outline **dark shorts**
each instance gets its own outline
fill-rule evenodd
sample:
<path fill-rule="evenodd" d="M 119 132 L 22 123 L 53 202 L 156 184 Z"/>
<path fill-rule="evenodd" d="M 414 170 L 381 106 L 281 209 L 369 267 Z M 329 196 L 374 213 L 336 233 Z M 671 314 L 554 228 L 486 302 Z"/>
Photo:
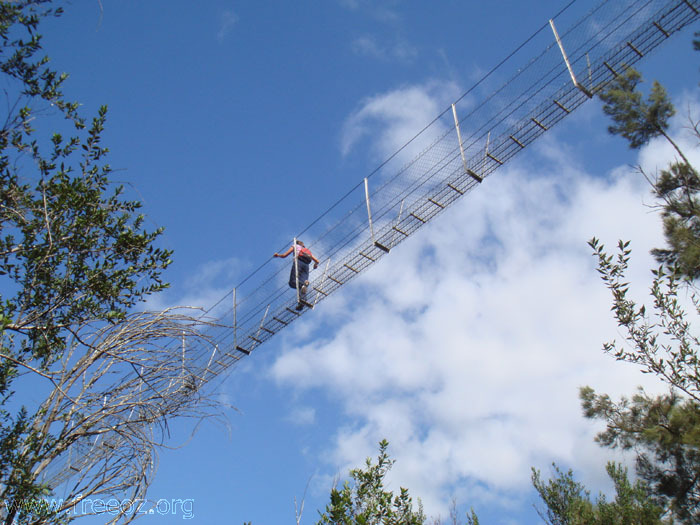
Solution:
<path fill-rule="evenodd" d="M 298 265 L 298 275 L 299 287 L 303 286 L 306 281 L 309 280 L 309 265 L 310 261 L 306 262 L 301 258 L 299 258 L 296 265 L 293 263 L 291 267 L 289 282 L 289 286 L 296 289 L 297 285 L 297 277 L 296 270 Z"/>

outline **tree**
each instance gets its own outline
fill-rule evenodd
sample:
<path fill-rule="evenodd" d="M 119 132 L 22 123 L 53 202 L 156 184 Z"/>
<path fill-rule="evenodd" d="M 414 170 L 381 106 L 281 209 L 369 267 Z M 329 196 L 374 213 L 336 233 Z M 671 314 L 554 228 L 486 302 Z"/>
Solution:
<path fill-rule="evenodd" d="M 683 398 L 672 392 L 667 395 L 651 397 L 640 391 L 629 400 L 623 397 L 619 402 L 614 402 L 606 395 L 596 395 L 591 388 L 585 386 L 580 393 L 586 417 L 600 419 L 607 423 L 607 429 L 595 438 L 602 446 L 619 447 L 624 450 L 637 450 L 636 470 L 640 478 L 648 484 L 654 501 L 663 508 L 668 508 L 680 520 L 690 523 L 697 523 L 700 519 L 700 407 L 697 403 Z"/>
<path fill-rule="evenodd" d="M 662 266 L 652 272 L 654 276 L 650 291 L 654 306 L 650 313 L 645 305 L 638 306 L 628 295 L 630 286 L 625 278 L 631 254 L 628 242 L 619 241 L 617 257 L 607 254 L 603 245 L 595 238 L 589 242 L 598 260 L 598 271 L 613 297 L 612 311 L 619 326 L 625 330 L 627 344 L 619 344 L 614 341 L 603 344 L 604 351 L 619 360 L 636 364 L 641 367 L 643 372 L 654 374 L 671 387 L 684 393 L 695 402 L 700 402 L 700 382 L 697 373 L 700 363 L 697 352 L 700 347 L 700 340 L 692 332 L 692 327 L 679 296 L 679 288 L 682 284 L 678 273 L 667 273 Z M 697 311 L 700 305 L 690 291 L 693 306 Z"/>
<path fill-rule="evenodd" d="M 640 390 L 631 399 L 623 398 L 616 403 L 606 395 L 598 395 L 589 387 L 582 388 L 580 394 L 585 417 L 605 421 L 607 429 L 597 435 L 596 440 L 603 446 L 636 451 L 636 472 L 649 486 L 656 502 L 672 512 L 675 517 L 683 522 L 694 523 L 700 519 L 700 379 L 698 375 L 700 341 L 692 332 L 692 325 L 678 295 L 683 284 L 678 274 L 666 273 L 662 267 L 655 271 L 651 289 L 654 306 L 650 311 L 644 305 L 639 306 L 628 297 L 629 287 L 625 277 L 631 254 L 629 243 L 619 242 L 617 256 L 608 255 L 598 240 L 594 239 L 590 243 L 598 259 L 598 271 L 613 295 L 613 311 L 618 324 L 626 334 L 626 343 L 609 342 L 604 345 L 604 350 L 619 360 L 636 364 L 646 373 L 651 373 L 670 386 L 669 394 L 651 397 Z M 692 307 L 700 314 L 700 303 L 690 291 Z"/>
<path fill-rule="evenodd" d="M 700 188 L 700 177 L 694 167 L 687 163 L 672 163 L 666 170 L 661 170 L 660 174 L 654 185 L 654 190 L 658 199 L 664 203 L 662 213 L 664 232 L 668 247 L 652 249 L 652 253 L 658 261 L 689 279 L 694 280 L 700 277 L 700 203 L 698 199 L 698 192 Z M 700 136 L 696 127 L 696 135 Z"/>
<path fill-rule="evenodd" d="M 354 469 L 350 471 L 351 482 L 346 480 L 342 489 L 332 488 L 329 502 L 317 525 L 329 524 L 366 525 L 374 524 L 391 525 L 423 525 L 426 519 L 419 501 L 419 509 L 414 512 L 412 501 L 407 489 L 401 488 L 398 496 L 384 489 L 384 479 L 394 463 L 387 453 L 388 443 L 385 439 L 379 443 L 379 454 L 376 464 L 373 464 L 371 458 L 367 458 L 365 469 Z"/>
<path fill-rule="evenodd" d="M 349 525 L 443 525 L 441 518 L 432 518 L 428 522 L 419 499 L 417 512 L 414 510 L 412 500 L 407 489 L 401 487 L 398 496 L 384 488 L 384 480 L 394 463 L 388 454 L 388 441 L 382 440 L 379 444 L 379 454 L 375 465 L 370 458 L 366 458 L 365 469 L 351 469 L 350 480 L 346 481 L 341 489 L 332 488 L 329 502 L 323 513 L 319 512 L 321 518 L 316 524 Z M 453 499 L 450 511 L 450 525 L 459 525 L 463 522 L 459 519 L 456 503 Z M 479 519 L 472 508 L 466 516 L 466 525 L 479 525 Z M 301 523 L 301 513 L 297 511 L 296 522 Z"/>
<path fill-rule="evenodd" d="M 618 134 L 627 139 L 631 148 L 636 149 L 646 144 L 652 139 L 660 135 L 664 136 L 670 143 L 675 144 L 667 133 L 670 118 L 675 114 L 675 110 L 662 85 L 655 81 L 647 100 L 643 101 L 643 95 L 637 88 L 642 79 L 641 74 L 633 68 L 627 68 L 624 73 L 618 75 L 599 96 L 604 103 L 603 112 L 612 119 L 614 124 L 608 127 L 608 131 L 614 135 Z M 681 151 L 677 148 L 678 153 L 682 155 Z"/>
<path fill-rule="evenodd" d="M 636 473 L 650 492 L 650 499 L 671 516 L 682 523 L 697 523 L 700 518 L 700 384 L 698 353 L 700 341 L 694 334 L 692 323 L 686 309 L 690 308 L 700 315 L 700 303 L 694 292 L 694 280 L 700 276 L 700 221 L 698 197 L 700 176 L 667 132 L 674 109 L 661 85 L 655 82 L 646 102 L 638 90 L 641 77 L 635 70 L 629 69 L 601 93 L 605 112 L 614 120 L 609 132 L 625 137 L 632 148 L 638 148 L 660 135 L 674 147 L 679 158 L 657 176 L 650 176 L 639 169 L 650 183 L 662 217 L 667 247 L 651 251 L 662 265 L 653 272 L 653 282 L 650 290 L 653 306 L 639 305 L 629 297 L 630 285 L 626 278 L 631 252 L 628 242 L 619 241 L 617 255 L 609 254 L 595 237 L 589 243 L 597 260 L 599 274 L 612 295 L 612 311 L 625 336 L 623 344 L 614 341 L 604 344 L 604 351 L 618 360 L 636 364 L 643 373 L 653 374 L 669 386 L 669 394 L 652 397 L 640 390 L 629 399 L 625 397 L 616 402 L 588 387 L 581 388 L 580 395 L 585 417 L 605 421 L 606 429 L 595 438 L 603 446 L 636 451 Z M 696 123 L 692 128 L 696 138 L 700 139 Z M 683 301 L 681 293 L 691 302 Z"/>
<path fill-rule="evenodd" d="M 156 313 L 134 312 L 134 307 L 148 295 L 166 287 L 161 274 L 170 263 L 171 252 L 156 245 L 162 230 L 147 231 L 138 201 L 125 199 L 123 188 L 110 182 L 110 166 L 104 163 L 108 150 L 101 142 L 108 109 L 101 107 L 89 127 L 78 111 L 79 104 L 67 101 L 62 92 L 67 76 L 51 70 L 48 58 L 41 55 L 40 21 L 47 16 L 59 16 L 62 10 L 51 7 L 51 0 L 0 1 L 0 68 L 6 81 L 6 104 L 10 111 L 0 131 L 0 384 L 0 515 L 5 523 L 57 523 L 70 521 L 80 514 L 76 506 L 90 497 L 113 498 L 128 495 L 131 501 L 144 499 L 155 468 L 155 453 L 166 437 L 168 420 L 174 416 L 210 416 L 212 405 L 198 393 L 208 373 L 195 358 L 185 354 L 186 344 L 198 345 L 199 356 L 210 351 L 200 329 L 203 323 L 180 309 Z M 46 395 L 38 406 L 23 406 L 26 400 L 15 394 L 21 388 Z M 134 511 L 120 504 L 106 512 L 113 521 L 134 518 Z M 60 484 L 64 500 L 46 500 Z"/>
<path fill-rule="evenodd" d="M 591 501 L 589 493 L 582 484 L 574 480 L 572 470 L 564 473 L 554 464 L 556 476 L 544 483 L 538 470 L 533 469 L 532 482 L 546 508 L 537 510 L 541 518 L 550 525 L 657 525 L 673 522 L 662 519 L 663 509 L 652 501 L 643 482 L 629 483 L 626 469 L 613 463 L 609 463 L 606 469 L 615 486 L 615 500 L 609 502 L 602 494 L 598 496 L 595 502 Z"/>
<path fill-rule="evenodd" d="M 700 203 L 697 198 L 700 187 L 700 176 L 678 145 L 668 134 L 669 119 L 675 114 L 675 110 L 664 88 L 655 81 L 646 102 L 638 88 L 642 80 L 640 73 L 629 67 L 624 73 L 619 75 L 601 92 L 600 97 L 604 103 L 603 110 L 613 121 L 613 125 L 608 128 L 609 132 L 626 138 L 631 148 L 638 149 L 660 135 L 672 146 L 680 158 L 657 176 L 651 176 L 638 168 L 650 183 L 661 209 L 667 248 L 657 248 L 652 251 L 658 261 L 692 280 L 700 277 Z M 696 123 L 693 127 L 696 138 L 700 139 L 700 129 Z M 700 45 L 696 40 L 696 48 Z"/>

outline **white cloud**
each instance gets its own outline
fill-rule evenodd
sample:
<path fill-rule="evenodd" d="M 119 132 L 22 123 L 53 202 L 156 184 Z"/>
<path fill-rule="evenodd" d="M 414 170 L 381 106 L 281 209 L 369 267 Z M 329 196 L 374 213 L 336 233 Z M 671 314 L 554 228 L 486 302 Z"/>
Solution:
<path fill-rule="evenodd" d="M 347 415 L 357 423 L 349 430 L 340 430 L 334 460 L 343 466 L 356 465 L 382 436 L 389 438 L 398 459 L 395 476 L 434 509 L 448 503 L 441 491 L 451 484 L 474 481 L 501 492 L 528 487 L 529 465 L 545 465 L 554 459 L 574 464 L 580 451 L 595 455 L 590 424 L 581 419 L 576 388 L 587 383 L 612 394 L 628 391 L 639 379 L 634 368 L 616 364 L 600 352 L 601 343 L 615 333 L 609 314 L 607 294 L 597 279 L 585 242 L 593 233 L 606 234 L 612 243 L 632 223 L 645 226 L 635 256 L 647 261 L 646 245 L 660 238 L 656 219 L 639 211 L 639 198 L 647 189 L 624 178 L 608 185 L 573 173 L 558 179 L 545 175 L 533 178 L 524 172 L 512 170 L 489 182 L 455 210 L 397 250 L 347 291 L 358 299 L 347 306 L 346 319 L 330 342 L 309 342 L 284 353 L 272 368 L 277 380 L 303 388 L 321 388 L 342 401 Z M 617 231 L 588 231 L 578 220 L 603 212 Z M 557 203 L 556 193 L 568 191 L 571 203 Z M 647 279 L 644 271 L 636 271 L 633 282 Z M 581 448 L 581 435 L 591 444 Z M 601 208 L 614 201 L 616 207 Z"/>
<path fill-rule="evenodd" d="M 397 10 L 398 4 L 396 0 L 384 0 L 380 1 L 374 0 L 338 0 L 339 4 L 343 7 L 352 11 L 356 11 L 361 10 L 362 12 L 375 19 L 387 23 L 394 23 L 400 20 L 399 10 Z"/>
<path fill-rule="evenodd" d="M 223 42 L 227 36 L 232 30 L 239 20 L 238 15 L 231 10 L 226 10 L 220 15 L 219 25 L 219 29 L 216 36 L 219 43 Z"/>
<path fill-rule="evenodd" d="M 226 295 L 230 293 L 236 281 L 240 276 L 241 263 L 236 257 L 223 260 L 209 261 L 198 268 L 185 280 L 183 285 L 176 290 L 168 290 L 148 297 L 146 304 L 147 310 L 160 311 L 173 306 L 188 306 L 206 309 L 211 309 L 210 316 L 216 315 L 217 310 L 216 306 Z M 229 309 L 231 304 L 221 304 L 221 308 Z"/>
<path fill-rule="evenodd" d="M 399 39 L 390 45 L 382 45 L 372 36 L 365 35 L 356 39 L 352 43 L 352 49 L 356 54 L 384 61 L 397 60 L 401 62 L 409 62 L 416 58 L 418 53 L 415 47 L 414 47 L 404 40 Z"/>
<path fill-rule="evenodd" d="M 656 380 L 602 353 L 602 342 L 621 336 L 611 316 L 609 295 L 597 275 L 587 240 L 595 234 L 612 250 L 618 239 L 631 239 L 634 252 L 629 274 L 635 296 L 644 301 L 653 261 L 647 250 L 663 243 L 660 220 L 642 204 L 650 200 L 648 184 L 631 168 L 616 168 L 606 179 L 580 171 L 551 136 L 546 136 L 523 161 L 507 166 L 418 234 L 400 246 L 342 293 L 344 310 L 323 307 L 306 318 L 270 370 L 277 382 L 302 390 L 315 389 L 340 402 L 349 425 L 338 429 L 329 457 L 333 469 L 343 472 L 376 454 L 376 442 L 387 437 L 397 462 L 391 478 L 421 497 L 429 513 L 445 515 L 451 494 L 468 503 L 491 501 L 513 505 L 529 488 L 530 465 L 545 469 L 553 460 L 574 467 L 582 480 L 599 484 L 605 479 L 604 464 L 611 453 L 596 446 L 592 437 L 600 427 L 582 418 L 577 388 L 587 384 L 614 397 L 631 392 L 639 383 L 654 391 L 665 390 Z M 378 154 L 392 152 L 427 115 L 435 115 L 444 91 L 433 85 L 406 88 L 368 100 L 346 123 L 344 152 L 351 148 L 363 134 L 378 135 Z M 641 152 L 640 163 L 664 165 L 670 152 L 657 142 Z M 312 327 L 334 325 L 338 328 L 329 335 Z"/>
<path fill-rule="evenodd" d="M 344 7 L 351 10 L 355 10 L 359 8 L 360 3 L 359 0 L 338 0 L 339 4 Z"/>
<path fill-rule="evenodd" d="M 297 425 L 310 425 L 315 423 L 316 410 L 312 407 L 296 407 L 287 418 L 290 421 Z"/>
<path fill-rule="evenodd" d="M 349 116 L 344 123 L 341 136 L 341 153 L 346 156 L 360 140 L 367 137 L 373 137 L 370 152 L 377 160 L 381 161 L 401 148 L 440 113 L 456 98 L 459 92 L 455 84 L 447 83 L 430 82 L 419 86 L 410 86 L 372 97 L 364 101 L 359 109 Z M 436 137 L 440 131 L 439 126 L 434 126 L 433 135 L 422 137 L 421 142 L 407 149 L 405 155 L 407 161 Z"/>

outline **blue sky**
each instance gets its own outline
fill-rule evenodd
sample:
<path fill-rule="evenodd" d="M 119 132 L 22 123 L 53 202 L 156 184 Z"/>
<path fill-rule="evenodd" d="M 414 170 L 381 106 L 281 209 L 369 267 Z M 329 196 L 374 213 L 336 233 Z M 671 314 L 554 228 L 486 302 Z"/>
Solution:
<path fill-rule="evenodd" d="M 229 413 L 229 427 L 206 422 L 183 448 L 163 451 L 150 495 L 155 501 L 190 500 L 191 511 L 148 515 L 145 522 L 174 523 L 190 515 L 193 523 L 295 523 L 295 503 L 306 497 L 301 523 L 314 523 L 335 478 L 376 453 L 378 440 L 386 438 L 397 462 L 390 479 L 393 490 L 403 485 L 422 500 L 429 515 L 446 517 L 453 497 L 463 509 L 472 506 L 487 524 L 538 524 L 529 478 L 531 465 L 547 471 L 552 461 L 575 470 L 593 491 L 608 490 L 603 466 L 611 454 L 592 443 L 596 427 L 581 417 L 576 392 L 584 383 L 614 395 L 628 393 L 642 381 L 652 390 L 662 387 L 601 353 L 602 342 L 619 336 L 609 314 L 608 297 L 598 280 L 586 242 L 594 234 L 612 246 L 620 237 L 633 240 L 635 257 L 632 276 L 642 296 L 652 262 L 647 250 L 662 243 L 658 218 L 648 210 L 648 188 L 631 166 L 641 164 L 652 171 L 673 157 L 663 144 L 654 143 L 640 152 L 629 151 L 621 139 L 609 138 L 598 102 L 590 102 L 381 262 L 233 369 L 217 394 L 238 409 Z M 439 2 L 338 0 L 315 2 L 91 0 L 67 4 L 65 16 L 46 23 L 44 46 L 56 69 L 71 73 L 66 91 L 91 116 L 102 103 L 110 106 L 106 137 L 115 179 L 128 183 L 145 208 L 151 226 L 165 226 L 164 244 L 176 251 L 167 276 L 173 288 L 149 305 L 211 305 L 392 153 L 381 146 L 427 122 L 569 2 L 560 1 Z M 698 108 L 697 61 L 691 46 L 692 31 L 685 31 L 640 64 L 645 77 L 662 80 L 680 109 L 672 131 L 697 156 L 685 131 L 687 111 Z M 173 446 L 185 442 L 190 427 L 173 427 Z M 580 0 L 570 9 L 583 15 L 591 6 Z"/>

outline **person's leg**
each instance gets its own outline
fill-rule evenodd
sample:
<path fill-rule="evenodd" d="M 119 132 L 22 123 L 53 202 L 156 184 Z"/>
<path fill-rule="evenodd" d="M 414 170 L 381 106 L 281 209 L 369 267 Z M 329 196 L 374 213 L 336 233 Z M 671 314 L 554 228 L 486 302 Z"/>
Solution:
<path fill-rule="evenodd" d="M 291 267 L 289 281 L 288 283 L 290 288 L 296 289 L 297 287 L 297 279 L 296 268 L 294 263 L 293 262 Z"/>
<path fill-rule="evenodd" d="M 304 262 L 300 260 L 298 263 L 299 271 L 300 300 L 306 301 L 306 297 L 307 287 L 309 283 L 309 264 Z"/>

